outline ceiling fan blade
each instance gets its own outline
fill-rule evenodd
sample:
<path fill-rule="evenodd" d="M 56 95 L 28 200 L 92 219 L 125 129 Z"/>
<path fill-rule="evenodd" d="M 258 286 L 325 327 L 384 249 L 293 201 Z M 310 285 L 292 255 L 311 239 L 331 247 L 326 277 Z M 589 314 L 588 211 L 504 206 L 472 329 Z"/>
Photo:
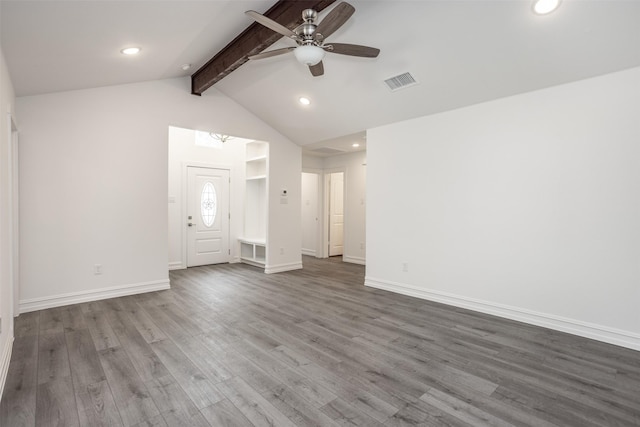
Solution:
<path fill-rule="evenodd" d="M 280 34 L 293 39 L 298 39 L 298 35 L 291 30 L 276 22 L 253 10 L 249 10 L 244 13 L 253 19 L 260 24 Z"/>
<path fill-rule="evenodd" d="M 331 43 L 325 47 L 330 52 L 345 55 L 363 57 L 373 58 L 377 57 L 380 52 L 379 49 L 366 46 L 352 44 L 336 43 Z"/>
<path fill-rule="evenodd" d="M 275 49 L 275 50 L 263 52 L 258 54 L 249 56 L 248 58 L 252 60 L 266 58 L 283 54 L 287 53 L 295 49 L 295 47 L 286 47 L 288 48 Z"/>
<path fill-rule="evenodd" d="M 311 73 L 314 77 L 321 76 L 324 74 L 324 69 L 322 61 L 319 62 L 319 63 L 315 65 L 309 66 L 309 69 Z"/>
<path fill-rule="evenodd" d="M 317 27 L 315 33 L 320 34 L 325 38 L 326 38 L 335 32 L 339 28 L 352 16 L 355 11 L 354 7 L 346 2 L 342 2 L 332 10 L 328 14 L 320 23 Z"/>

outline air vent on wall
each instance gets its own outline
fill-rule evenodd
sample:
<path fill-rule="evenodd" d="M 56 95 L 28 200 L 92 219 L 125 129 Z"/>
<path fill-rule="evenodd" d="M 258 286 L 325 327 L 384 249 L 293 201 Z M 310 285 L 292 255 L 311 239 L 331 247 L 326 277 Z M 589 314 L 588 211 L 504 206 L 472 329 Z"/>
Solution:
<path fill-rule="evenodd" d="M 414 77 L 408 72 L 389 78 L 384 81 L 387 85 L 391 91 L 395 91 L 404 88 L 418 84 Z"/>

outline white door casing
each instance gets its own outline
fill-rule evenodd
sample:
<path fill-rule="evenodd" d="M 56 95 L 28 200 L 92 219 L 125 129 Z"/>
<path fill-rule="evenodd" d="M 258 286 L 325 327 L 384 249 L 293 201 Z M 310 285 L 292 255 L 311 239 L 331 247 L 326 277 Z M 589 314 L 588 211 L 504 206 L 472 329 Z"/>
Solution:
<path fill-rule="evenodd" d="M 230 262 L 229 239 L 229 170 L 188 166 L 187 171 L 187 225 L 187 267 Z"/>
<path fill-rule="evenodd" d="M 11 274 L 11 282 L 13 310 L 12 315 L 17 317 L 19 313 L 19 217 L 19 143 L 19 136 L 17 128 L 12 116 L 10 119 L 11 139 L 10 144 L 11 156 L 11 205 L 10 220 L 12 228 L 11 233 L 11 260 L 12 264 L 10 268 Z M 13 320 L 10 325 L 13 330 Z"/>
<path fill-rule="evenodd" d="M 340 172 L 330 174 L 329 184 L 330 188 L 329 203 L 329 256 L 343 255 L 344 211 L 344 174 Z"/>

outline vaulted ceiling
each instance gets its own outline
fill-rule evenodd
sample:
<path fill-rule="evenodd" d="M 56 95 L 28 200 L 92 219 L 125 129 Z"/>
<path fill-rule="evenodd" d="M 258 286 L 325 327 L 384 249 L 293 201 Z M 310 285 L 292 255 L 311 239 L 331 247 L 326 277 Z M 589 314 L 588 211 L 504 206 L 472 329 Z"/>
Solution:
<path fill-rule="evenodd" d="M 333 42 L 364 44 L 382 49 L 379 58 L 371 59 L 326 54 L 324 76 L 315 77 L 290 54 L 247 62 L 215 84 L 213 88 L 229 96 L 296 143 L 308 147 L 330 145 L 330 140 L 347 141 L 372 127 L 608 73 L 640 65 L 640 1 L 620 0 L 564 0 L 558 10 L 546 16 L 534 15 L 529 0 L 449 0 L 401 1 L 349 0 L 356 9 L 354 16 L 328 40 Z M 1 0 L 0 9 L 2 47 L 18 97 L 37 94 L 191 75 L 253 22 L 243 12 L 250 9 L 263 13 L 271 7 L 274 0 L 156 1 L 47 1 Z M 385 79 L 409 71 L 420 84 L 393 92 L 384 83 Z M 119 50 L 132 44 L 143 48 L 138 57 L 124 57 Z M 293 46 L 292 40 L 281 39 L 268 49 Z M 300 96 L 311 98 L 311 105 L 302 108 L 297 101 Z M 339 1 L 320 13 L 321 20 Z M 182 64 L 193 64 L 191 69 L 182 71 Z"/>

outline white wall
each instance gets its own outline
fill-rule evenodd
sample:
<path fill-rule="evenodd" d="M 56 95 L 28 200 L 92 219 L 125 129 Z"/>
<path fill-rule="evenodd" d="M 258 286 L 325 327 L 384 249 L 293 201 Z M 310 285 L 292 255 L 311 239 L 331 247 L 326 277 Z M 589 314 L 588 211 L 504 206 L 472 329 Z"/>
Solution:
<path fill-rule="evenodd" d="M 299 146 L 286 146 L 282 144 L 274 144 L 269 139 L 255 137 L 258 139 L 269 142 L 268 179 L 268 202 L 269 206 L 267 238 L 267 252 L 265 272 L 270 273 L 302 268 L 301 253 L 301 218 L 300 214 L 301 198 L 301 150 Z M 281 196 L 283 188 L 287 190 L 286 203 Z"/>
<path fill-rule="evenodd" d="M 3 52 L 0 49 L 0 317 L 1 321 L 0 344 L 0 398 L 1 398 L 9 364 L 13 339 L 13 302 L 11 296 L 11 289 L 12 285 L 10 273 L 11 259 L 11 252 L 10 239 L 12 227 L 11 220 L 10 173 L 11 159 L 10 152 L 11 136 L 10 114 L 14 114 L 13 110 L 15 103 L 14 88 L 6 64 Z"/>
<path fill-rule="evenodd" d="M 274 169 L 285 169 L 273 178 L 273 184 L 288 186 L 292 199 L 298 198 L 298 205 L 274 207 L 282 219 L 269 225 L 274 242 L 285 250 L 279 262 L 293 264 L 300 261 L 300 227 L 290 228 L 287 224 L 300 224 L 300 148 L 215 89 L 210 89 L 201 97 L 191 95 L 189 78 L 182 78 L 18 98 L 17 110 L 21 120 L 21 248 L 21 310 L 25 311 L 124 293 L 133 293 L 167 286 L 168 220 L 167 204 L 168 160 L 168 126 L 214 131 L 267 141 L 271 143 Z M 93 264 L 103 264 L 103 275 L 93 275 Z"/>
<path fill-rule="evenodd" d="M 640 350 L 640 124 L 640 67 L 630 70 L 373 129 L 368 132 L 367 278 L 365 284 L 550 327 Z M 408 263 L 408 272 L 402 272 L 402 263 Z"/>
<path fill-rule="evenodd" d="M 323 169 L 324 165 L 324 158 L 303 154 L 302 159 L 302 166 L 303 170 L 319 170 Z"/>
<path fill-rule="evenodd" d="M 365 264 L 366 256 L 366 188 L 367 184 L 366 169 L 366 151 L 356 152 L 323 158 L 304 155 L 302 160 L 303 170 L 328 173 L 340 171 L 345 171 L 345 223 L 343 260 L 351 263 Z M 320 179 L 320 187 L 323 192 L 324 179 Z"/>
<path fill-rule="evenodd" d="M 208 165 L 219 168 L 230 170 L 231 183 L 229 192 L 230 202 L 230 245 L 232 262 L 239 262 L 239 248 L 236 242 L 243 229 L 245 182 L 245 140 L 230 139 L 219 148 L 204 147 L 195 145 L 196 131 L 172 126 L 169 129 L 169 170 L 168 174 L 169 186 L 168 216 L 169 226 L 169 269 L 186 268 L 186 250 L 184 246 L 184 240 L 186 232 L 186 222 L 183 216 L 183 208 L 186 202 L 186 196 L 183 192 L 186 165 Z"/>

